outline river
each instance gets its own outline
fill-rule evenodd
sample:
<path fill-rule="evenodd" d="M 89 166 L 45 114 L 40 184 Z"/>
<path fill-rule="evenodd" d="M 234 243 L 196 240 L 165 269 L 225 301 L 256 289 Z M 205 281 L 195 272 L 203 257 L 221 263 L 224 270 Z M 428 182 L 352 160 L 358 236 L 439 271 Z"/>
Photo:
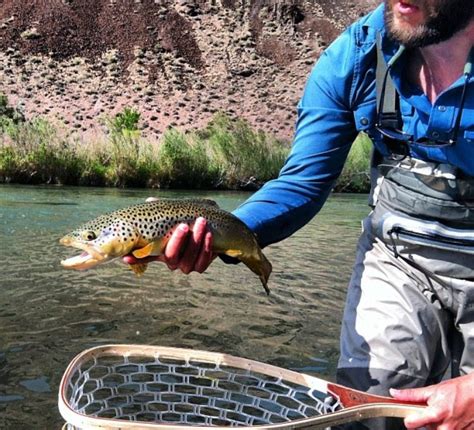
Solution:
<path fill-rule="evenodd" d="M 60 379 L 67 365 L 76 354 L 90 347 L 108 343 L 134 343 L 193 348 L 227 353 L 309 373 L 327 379 L 333 379 L 339 349 L 338 336 L 346 288 L 350 275 L 361 220 L 368 212 L 365 195 L 333 194 L 319 215 L 289 239 L 264 249 L 274 267 L 269 284 L 272 294 L 267 298 L 257 277 L 243 265 L 229 266 L 217 259 L 204 274 L 185 275 L 170 271 L 162 264 L 153 264 L 144 276 L 138 278 L 121 263 L 116 262 L 85 272 L 67 271 L 60 266 L 60 260 L 75 253 L 59 244 L 57 239 L 80 223 L 104 212 L 140 202 L 150 195 L 166 197 L 204 197 L 216 200 L 223 209 L 231 210 L 248 197 L 249 193 L 231 192 L 200 192 L 54 187 L 37 187 L 0 185 L 0 254 L 2 266 L 0 284 L 0 429 L 59 429 L 63 422 L 57 408 L 57 392 Z"/>

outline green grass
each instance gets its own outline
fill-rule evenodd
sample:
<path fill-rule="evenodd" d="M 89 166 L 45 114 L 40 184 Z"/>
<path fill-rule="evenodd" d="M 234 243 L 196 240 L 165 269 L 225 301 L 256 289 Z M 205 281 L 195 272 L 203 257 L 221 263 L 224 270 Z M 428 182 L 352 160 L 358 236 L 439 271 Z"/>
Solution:
<path fill-rule="evenodd" d="M 204 188 L 241 189 L 250 184 L 257 187 L 277 175 L 289 150 L 289 144 L 270 137 L 262 132 L 253 131 L 247 121 L 232 119 L 219 113 L 204 129 L 186 133 L 173 129 L 167 130 L 159 142 L 150 141 L 142 137 L 139 128 L 140 113 L 127 107 L 123 112 L 105 121 L 109 133 L 94 141 L 82 142 L 62 128 L 55 127 L 40 117 L 30 121 L 17 120 L 13 109 L 0 117 L 0 181 L 35 184 L 43 183 L 124 187 L 187 188 Z"/>
<path fill-rule="evenodd" d="M 370 164 L 372 144 L 368 136 L 361 132 L 352 146 L 343 170 L 338 180 L 334 189 L 337 192 L 344 192 L 367 193 L 370 189 Z"/>
<path fill-rule="evenodd" d="M 139 130 L 140 113 L 132 108 L 126 108 L 114 117 L 106 120 L 107 134 L 93 141 L 83 142 L 63 128 L 55 126 L 40 117 L 27 121 L 14 109 L 9 107 L 5 98 L 0 97 L 0 182 L 39 184 L 91 185 L 95 186 L 214 189 L 256 189 L 268 180 L 277 177 L 290 148 L 290 144 L 253 129 L 246 120 L 233 119 L 223 114 L 217 114 L 205 128 L 186 133 L 172 128 L 166 131 L 159 142 L 144 139 Z M 337 191 L 367 192 L 368 188 L 368 165 L 370 142 L 362 137 L 357 140 L 351 151 L 343 173 L 336 187 Z"/>

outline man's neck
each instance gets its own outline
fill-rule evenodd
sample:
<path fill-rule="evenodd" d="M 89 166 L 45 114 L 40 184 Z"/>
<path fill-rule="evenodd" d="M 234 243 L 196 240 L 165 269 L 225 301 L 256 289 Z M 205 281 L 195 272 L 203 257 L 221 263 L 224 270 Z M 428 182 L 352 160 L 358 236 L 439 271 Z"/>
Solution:
<path fill-rule="evenodd" d="M 430 45 L 413 51 L 409 69 L 410 79 L 420 86 L 423 91 L 433 103 L 441 92 L 447 88 L 461 76 L 471 47 L 474 46 L 474 19 L 466 28 L 455 35 L 450 39 L 435 45 Z"/>

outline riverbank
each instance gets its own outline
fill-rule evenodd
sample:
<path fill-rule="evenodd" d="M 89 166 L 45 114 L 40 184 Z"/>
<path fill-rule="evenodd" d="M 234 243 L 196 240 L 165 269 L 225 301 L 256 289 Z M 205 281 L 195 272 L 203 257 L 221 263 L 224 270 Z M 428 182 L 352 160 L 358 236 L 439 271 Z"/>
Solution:
<path fill-rule="evenodd" d="M 104 116 L 114 116 L 130 105 L 140 111 L 143 124 L 143 137 L 158 138 L 171 126 L 184 131 L 204 128 L 217 112 L 225 112 L 230 116 L 246 119 L 253 128 L 261 129 L 280 139 L 290 140 L 293 132 L 298 103 L 309 73 L 322 51 L 351 23 L 379 3 L 374 0 L 351 1 L 341 0 L 337 2 L 299 0 L 263 1 L 225 0 L 173 0 L 118 2 L 114 0 L 37 2 L 33 8 L 26 2 L 18 0 L 4 0 L 0 9 L 0 92 L 7 95 L 12 105 L 21 107 L 28 119 L 40 116 L 50 121 L 59 120 L 80 135 L 91 139 L 102 130 L 101 121 Z"/>
<path fill-rule="evenodd" d="M 352 22 L 379 4 L 373 0 L 332 2 L 299 0 L 268 2 L 182 0 L 118 2 L 111 0 L 56 2 L 54 9 L 48 4 L 38 4 L 33 8 L 18 0 L 6 0 L 0 12 L 0 26 L 3 32 L 0 38 L 0 90 L 24 120 L 20 123 L 3 122 L 1 140 L 0 181 L 33 184 L 41 183 L 121 187 L 232 189 L 254 190 L 277 175 L 290 146 L 296 120 L 297 106 L 310 70 L 326 47 Z M 361 192 L 367 189 L 367 145 L 362 139 L 355 147 L 335 190 Z M 130 108 L 140 113 L 137 129 L 118 131 L 110 124 Z M 15 111 L 5 106 L 7 114 Z"/>
<path fill-rule="evenodd" d="M 4 96 L 0 101 L 0 182 L 6 183 L 158 188 L 255 190 L 277 176 L 290 149 L 290 142 L 276 138 L 260 130 L 254 130 L 246 120 L 231 117 L 222 113 L 216 114 L 204 128 L 184 132 L 172 127 L 168 128 L 160 138 L 151 139 L 143 136 L 140 126 L 140 113 L 132 108 L 126 108 L 112 118 L 104 120 L 103 131 L 86 141 L 63 124 L 51 122 L 39 116 L 27 121 L 20 113 L 8 105 L 8 100 Z M 368 164 L 370 145 L 362 136 L 354 144 L 344 170 L 336 186 L 336 191 L 359 192 L 368 192 Z"/>

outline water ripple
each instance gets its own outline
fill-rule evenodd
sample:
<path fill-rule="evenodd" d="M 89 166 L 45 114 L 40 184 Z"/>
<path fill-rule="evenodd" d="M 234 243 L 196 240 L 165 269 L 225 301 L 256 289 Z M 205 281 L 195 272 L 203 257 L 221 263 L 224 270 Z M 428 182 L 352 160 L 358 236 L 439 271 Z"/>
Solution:
<path fill-rule="evenodd" d="M 332 378 L 337 357 L 339 327 L 346 286 L 350 274 L 360 219 L 366 214 L 365 197 L 333 196 L 319 216 L 289 239 L 264 250 L 274 267 L 269 284 L 271 295 L 266 296 L 257 277 L 243 265 L 229 266 L 217 259 L 204 275 L 170 272 L 162 263 L 151 264 L 146 274 L 139 279 L 119 261 L 88 272 L 67 271 L 60 266 L 60 260 L 72 253 L 58 244 L 58 239 L 71 228 L 95 215 L 144 200 L 150 191 L 0 186 L 0 256 L 3 262 L 0 283 L 0 324 L 2 331 L 0 342 L 0 428 L 60 428 L 62 421 L 57 410 L 57 390 L 62 373 L 72 358 L 83 349 L 107 343 L 138 343 L 202 349 L 228 353 Z M 248 194 L 222 193 L 202 194 L 207 197 L 214 198 L 229 211 Z M 177 195 L 190 196 L 197 193 L 183 193 Z"/>

